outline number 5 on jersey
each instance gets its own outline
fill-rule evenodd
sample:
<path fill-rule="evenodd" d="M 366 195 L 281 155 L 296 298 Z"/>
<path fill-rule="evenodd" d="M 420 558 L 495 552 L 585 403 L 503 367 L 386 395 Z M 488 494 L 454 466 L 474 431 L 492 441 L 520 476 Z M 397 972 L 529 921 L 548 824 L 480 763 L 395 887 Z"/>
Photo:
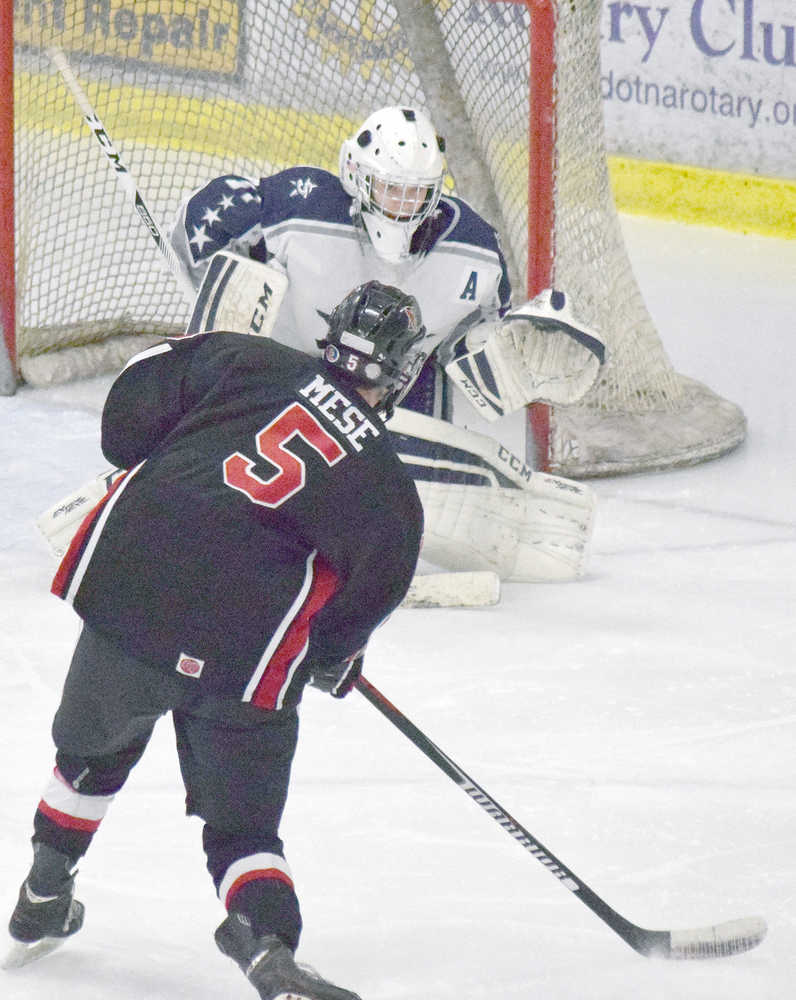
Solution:
<path fill-rule="evenodd" d="M 316 451 L 330 468 L 347 454 L 337 440 L 330 435 L 313 414 L 297 402 L 289 406 L 257 434 L 255 438 L 258 454 L 278 470 L 268 479 L 262 479 L 253 470 L 256 463 L 237 451 L 223 461 L 224 481 L 228 486 L 243 493 L 254 503 L 275 509 L 304 488 L 306 481 L 306 466 L 302 458 L 288 447 L 295 435 Z"/>

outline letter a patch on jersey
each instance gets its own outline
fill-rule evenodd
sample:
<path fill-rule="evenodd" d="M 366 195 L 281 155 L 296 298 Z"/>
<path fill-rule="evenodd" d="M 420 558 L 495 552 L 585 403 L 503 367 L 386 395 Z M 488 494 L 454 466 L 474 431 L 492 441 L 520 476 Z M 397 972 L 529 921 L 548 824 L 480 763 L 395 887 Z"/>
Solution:
<path fill-rule="evenodd" d="M 477 287 L 477 271 L 472 271 L 460 296 L 461 301 L 468 299 L 475 302 Z"/>

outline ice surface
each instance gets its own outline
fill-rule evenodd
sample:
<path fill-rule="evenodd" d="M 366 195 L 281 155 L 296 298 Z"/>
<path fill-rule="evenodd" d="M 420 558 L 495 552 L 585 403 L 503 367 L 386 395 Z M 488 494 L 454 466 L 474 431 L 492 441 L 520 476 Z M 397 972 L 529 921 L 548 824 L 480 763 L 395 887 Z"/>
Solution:
<path fill-rule="evenodd" d="M 701 964 L 642 960 L 355 693 L 342 703 L 309 691 L 302 710 L 302 737 L 282 833 L 303 904 L 305 931 L 299 957 L 369 1000 L 539 999 L 552 1000 L 781 1000 L 792 993 L 796 971 L 796 601 L 796 372 L 793 337 L 796 290 L 796 244 L 627 218 L 622 221 L 639 281 L 675 366 L 744 406 L 750 425 L 746 446 L 722 460 L 688 470 L 595 482 L 600 507 L 588 577 L 574 585 L 505 586 L 500 606 L 482 610 L 408 610 L 397 613 L 372 641 L 366 673 L 377 686 L 580 877 L 630 920 L 653 929 L 698 927 L 761 913 L 771 928 L 761 947 L 743 956 Z M 186 820 L 170 724 L 165 719 L 81 866 L 78 893 L 88 908 L 84 931 L 38 965 L 0 975 L 3 1000 L 212 1000 L 255 995 L 232 963 L 216 952 L 211 933 L 223 915 L 204 867 L 198 820 Z M 4 520 L 0 528 L 2 655 L 0 674 L 0 912 L 9 913 L 29 861 L 30 820 L 53 763 L 49 727 L 78 626 L 71 610 L 47 593 L 54 565 L 32 523 L 37 514 L 107 465 L 98 450 L 98 415 L 107 379 L 0 399 Z"/>

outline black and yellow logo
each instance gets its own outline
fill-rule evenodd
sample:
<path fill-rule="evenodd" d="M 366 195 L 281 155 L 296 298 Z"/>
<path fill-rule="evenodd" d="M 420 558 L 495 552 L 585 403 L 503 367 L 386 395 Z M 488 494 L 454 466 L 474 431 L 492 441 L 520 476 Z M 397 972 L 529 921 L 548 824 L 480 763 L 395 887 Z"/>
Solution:
<path fill-rule="evenodd" d="M 213 0 L 212 5 L 201 0 L 36 0 L 14 0 L 14 34 L 16 44 L 37 47 L 57 46 L 68 52 L 139 61 L 176 69 L 199 70 L 224 74 L 237 74 L 242 46 L 242 0 Z"/>

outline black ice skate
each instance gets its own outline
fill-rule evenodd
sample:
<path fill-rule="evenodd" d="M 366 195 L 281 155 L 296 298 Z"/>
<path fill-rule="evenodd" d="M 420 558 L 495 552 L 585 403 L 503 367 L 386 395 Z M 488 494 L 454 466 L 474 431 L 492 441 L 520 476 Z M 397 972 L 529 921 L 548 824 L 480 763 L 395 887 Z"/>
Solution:
<path fill-rule="evenodd" d="M 83 924 L 84 912 L 83 904 L 73 898 L 74 878 L 68 857 L 43 844 L 37 843 L 35 847 L 34 864 L 27 878 L 21 887 L 18 901 L 9 923 L 11 945 L 2 963 L 4 969 L 19 967 L 44 956 L 62 944 L 65 939 L 78 931 Z"/>
<path fill-rule="evenodd" d="M 246 918 L 236 914 L 230 914 L 215 932 L 215 940 L 221 951 L 235 961 L 259 993 L 261 1000 L 361 1000 L 356 994 L 327 982 L 309 967 L 297 964 L 290 949 L 276 935 L 255 936 Z"/>

